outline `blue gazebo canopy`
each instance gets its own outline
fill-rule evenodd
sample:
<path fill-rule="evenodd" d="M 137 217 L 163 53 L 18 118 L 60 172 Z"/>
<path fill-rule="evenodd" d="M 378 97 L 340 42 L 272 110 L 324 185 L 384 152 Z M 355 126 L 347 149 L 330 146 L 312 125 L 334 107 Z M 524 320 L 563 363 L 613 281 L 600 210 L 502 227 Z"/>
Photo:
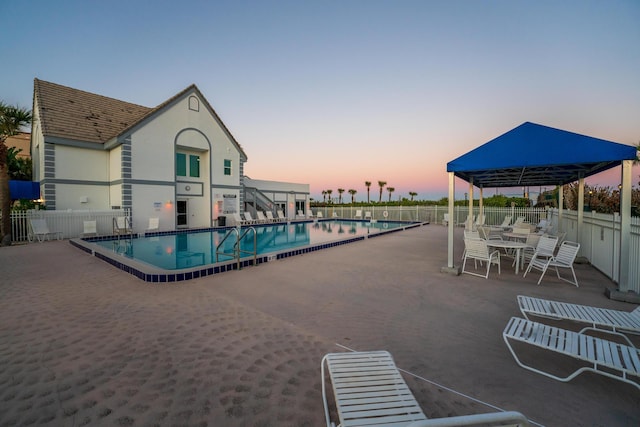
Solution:
<path fill-rule="evenodd" d="M 550 185 L 563 185 L 604 171 L 619 165 L 624 160 L 636 160 L 636 147 L 595 138 L 528 122 L 517 127 L 448 163 L 446 172 L 452 172 L 458 177 L 480 188 Z"/>

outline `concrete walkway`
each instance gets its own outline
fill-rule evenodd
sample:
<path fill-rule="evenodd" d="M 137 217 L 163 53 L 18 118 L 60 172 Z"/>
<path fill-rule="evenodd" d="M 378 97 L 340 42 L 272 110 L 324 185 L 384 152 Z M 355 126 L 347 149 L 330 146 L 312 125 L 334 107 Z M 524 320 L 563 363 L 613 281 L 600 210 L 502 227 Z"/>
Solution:
<path fill-rule="evenodd" d="M 429 418 L 495 411 L 492 407 L 520 411 L 542 426 L 640 426 L 640 392 L 632 386 L 589 373 L 564 384 L 517 367 L 500 336 L 509 318 L 519 315 L 515 296 L 522 294 L 630 311 L 636 306 L 607 299 L 603 293 L 610 280 L 588 265 L 577 265 L 578 289 L 549 275 L 537 287 L 538 272 L 526 278 L 515 275 L 510 260 L 504 260 L 500 277 L 493 268 L 488 280 L 467 275 L 451 276 L 439 272 L 446 263 L 446 228 L 430 225 L 245 269 L 181 283 L 157 285 L 147 284 L 75 248 L 65 241 L 0 248 L 0 425 L 102 425 L 315 426 L 323 424 L 319 361 L 324 353 L 351 350 L 390 350 L 399 367 L 420 377 L 408 377 L 408 383 Z M 520 347 L 524 359 L 561 373 L 577 365 L 574 361 Z M 456 230 L 456 259 L 460 260 L 462 230 Z M 564 323 L 560 326 L 576 330 L 576 325 Z"/>

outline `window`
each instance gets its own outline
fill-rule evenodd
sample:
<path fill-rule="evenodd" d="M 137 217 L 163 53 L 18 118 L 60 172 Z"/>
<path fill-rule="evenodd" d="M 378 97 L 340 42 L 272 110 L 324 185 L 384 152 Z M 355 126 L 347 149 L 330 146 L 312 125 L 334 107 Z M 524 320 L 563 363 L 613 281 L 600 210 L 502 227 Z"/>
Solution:
<path fill-rule="evenodd" d="M 232 173 L 231 166 L 231 160 L 227 159 L 225 159 L 224 162 L 224 175 L 229 175 L 229 177 Z"/>
<path fill-rule="evenodd" d="M 176 153 L 176 175 L 179 176 L 186 176 L 186 155 L 182 153 Z"/>
<path fill-rule="evenodd" d="M 200 164 L 200 160 L 199 156 L 195 155 L 190 155 L 189 158 L 190 162 L 189 171 L 189 176 L 192 177 L 200 177 L 200 173 L 199 168 Z"/>
<path fill-rule="evenodd" d="M 189 155 L 189 161 L 187 165 L 187 154 L 181 153 L 176 153 L 176 175 L 180 177 L 184 177 L 188 176 L 193 177 L 200 177 L 200 156 L 196 155 Z"/>

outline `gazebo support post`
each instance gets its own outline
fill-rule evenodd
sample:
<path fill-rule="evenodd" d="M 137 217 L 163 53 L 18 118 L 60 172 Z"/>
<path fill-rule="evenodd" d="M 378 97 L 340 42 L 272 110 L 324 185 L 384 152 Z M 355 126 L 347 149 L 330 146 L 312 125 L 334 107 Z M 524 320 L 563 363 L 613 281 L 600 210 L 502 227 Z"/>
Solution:
<path fill-rule="evenodd" d="M 469 179 L 468 202 L 468 213 L 467 220 L 465 225 L 465 229 L 470 230 L 474 229 L 473 228 L 473 220 L 472 222 L 473 214 L 473 199 L 474 201 L 473 189 L 474 185 L 473 184 L 473 179 Z"/>
<path fill-rule="evenodd" d="M 620 219 L 621 223 L 620 228 L 619 273 L 619 281 L 618 285 L 621 292 L 626 292 L 630 290 L 630 275 L 631 261 L 630 246 L 631 224 L 631 199 L 632 177 L 632 160 L 622 160 L 620 199 Z"/>
<path fill-rule="evenodd" d="M 460 275 L 460 267 L 454 266 L 454 209 L 455 187 L 455 175 L 452 171 L 448 173 L 449 182 L 448 205 L 448 210 L 449 220 L 447 225 L 448 231 L 447 230 L 448 236 L 447 265 L 441 268 L 441 272 L 456 275 Z"/>

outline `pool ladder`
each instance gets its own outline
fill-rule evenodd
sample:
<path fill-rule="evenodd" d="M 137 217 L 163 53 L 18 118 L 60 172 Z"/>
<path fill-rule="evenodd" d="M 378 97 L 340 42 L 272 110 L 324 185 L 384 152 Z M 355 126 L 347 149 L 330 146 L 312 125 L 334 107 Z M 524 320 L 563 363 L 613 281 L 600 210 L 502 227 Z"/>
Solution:
<path fill-rule="evenodd" d="M 237 261 L 237 269 L 241 269 L 241 261 L 240 263 L 241 254 L 253 254 L 253 265 L 257 265 L 257 234 L 254 227 L 245 228 L 243 232 L 240 226 L 236 228 L 231 228 L 216 247 L 215 258 L 216 263 L 219 262 L 219 255 L 230 256 Z M 249 232 L 253 232 L 253 251 L 241 249 L 240 244 L 241 242 Z M 221 249 L 225 241 L 232 235 L 236 235 L 236 240 L 233 246 L 233 253 L 228 253 Z"/>

